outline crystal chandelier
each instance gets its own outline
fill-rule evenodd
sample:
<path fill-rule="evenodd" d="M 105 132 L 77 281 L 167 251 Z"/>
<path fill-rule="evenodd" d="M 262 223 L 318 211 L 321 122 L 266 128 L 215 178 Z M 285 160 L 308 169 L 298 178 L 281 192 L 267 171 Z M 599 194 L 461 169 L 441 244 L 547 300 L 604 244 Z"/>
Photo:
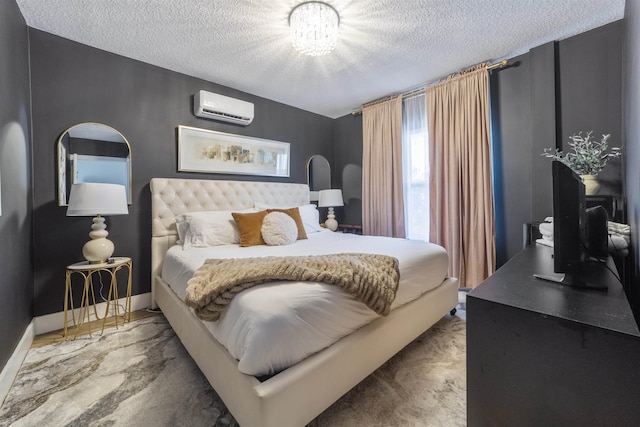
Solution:
<path fill-rule="evenodd" d="M 337 41 L 339 20 L 339 16 L 336 10 L 331 6 L 323 2 L 311 1 L 309 2 L 301 3 L 292 10 L 289 16 L 289 21 L 293 46 L 300 52 L 310 56 L 318 56 L 327 54 L 333 50 Z"/>

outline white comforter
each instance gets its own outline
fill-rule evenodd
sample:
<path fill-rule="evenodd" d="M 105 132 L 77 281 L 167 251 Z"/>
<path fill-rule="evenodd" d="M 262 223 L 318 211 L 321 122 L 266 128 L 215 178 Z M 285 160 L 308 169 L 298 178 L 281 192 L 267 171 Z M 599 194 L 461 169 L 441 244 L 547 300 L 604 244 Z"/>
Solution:
<path fill-rule="evenodd" d="M 241 372 L 256 376 L 272 374 L 284 369 L 325 348 L 344 336 L 363 326 L 380 316 L 332 284 L 281 281 L 264 284 L 244 291 L 237 295 L 217 322 L 203 322 L 212 335 L 228 349 L 229 353 L 239 361 L 238 367 Z M 184 299 L 187 283 L 197 268 L 208 258 L 238 258 L 270 256 L 320 255 L 335 253 L 368 253 L 394 256 L 400 260 L 400 284 L 392 309 L 405 304 L 441 284 L 447 273 L 448 258 L 444 249 L 436 245 L 401 239 L 323 232 L 309 234 L 308 238 L 287 246 L 255 246 L 242 248 L 236 245 L 184 249 L 178 245 L 169 249 L 163 263 L 162 276 L 180 298 Z"/>

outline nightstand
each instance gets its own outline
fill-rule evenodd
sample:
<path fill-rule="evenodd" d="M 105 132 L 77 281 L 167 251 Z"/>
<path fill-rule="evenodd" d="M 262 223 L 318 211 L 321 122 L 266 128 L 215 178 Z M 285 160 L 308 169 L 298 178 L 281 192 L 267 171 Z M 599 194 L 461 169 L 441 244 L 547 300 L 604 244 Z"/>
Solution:
<path fill-rule="evenodd" d="M 124 268 L 128 270 L 128 277 L 126 285 L 126 300 L 123 315 L 123 323 L 130 321 L 131 307 L 132 258 L 127 257 L 113 257 L 111 263 L 91 264 L 87 261 L 78 262 L 66 267 L 65 295 L 64 300 L 64 337 L 67 338 L 68 320 L 68 310 L 71 309 L 72 320 L 75 327 L 77 336 L 79 326 L 86 321 L 90 322 L 90 305 L 92 305 L 94 314 L 96 319 L 101 319 L 98 315 L 96 306 L 95 295 L 93 287 L 93 276 L 105 272 L 110 279 L 105 313 L 102 319 L 102 333 L 112 304 L 117 328 L 119 314 L 117 272 Z M 76 322 L 72 288 L 72 276 L 75 272 L 83 277 L 83 288 L 78 321 Z M 89 326 L 89 334 L 91 337 L 91 330 Z"/>
<path fill-rule="evenodd" d="M 344 233 L 348 233 L 362 235 L 362 226 L 358 225 L 346 224 L 339 224 L 338 226 L 338 230 L 342 231 Z"/>

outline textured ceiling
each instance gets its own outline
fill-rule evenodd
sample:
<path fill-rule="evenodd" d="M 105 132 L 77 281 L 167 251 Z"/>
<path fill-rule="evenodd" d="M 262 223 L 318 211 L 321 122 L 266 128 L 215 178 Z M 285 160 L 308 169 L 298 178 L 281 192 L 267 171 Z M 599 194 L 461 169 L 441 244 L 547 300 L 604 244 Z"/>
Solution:
<path fill-rule="evenodd" d="M 322 57 L 303 56 L 291 47 L 288 30 L 288 13 L 300 0 L 16 0 L 29 26 L 91 46 L 334 118 L 346 114 L 371 100 L 410 89 L 483 61 L 512 57 L 549 41 L 560 40 L 622 18 L 626 0 L 328 0 L 340 14 L 340 38 L 334 52 Z"/>

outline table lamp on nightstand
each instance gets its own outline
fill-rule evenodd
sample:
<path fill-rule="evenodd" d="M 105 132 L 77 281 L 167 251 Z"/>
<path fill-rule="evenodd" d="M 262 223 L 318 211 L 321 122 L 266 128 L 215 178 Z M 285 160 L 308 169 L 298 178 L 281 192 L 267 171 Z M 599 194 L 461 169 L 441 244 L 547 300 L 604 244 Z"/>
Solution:
<path fill-rule="evenodd" d="M 86 243 L 83 248 L 83 257 L 92 264 L 106 263 L 114 251 L 114 244 L 106 238 L 108 234 L 103 216 L 119 215 L 128 214 L 128 206 L 125 188 L 123 185 L 102 183 L 79 183 L 73 185 L 70 192 L 67 216 L 94 216 L 90 234 L 91 240 Z"/>
<path fill-rule="evenodd" d="M 327 190 L 323 190 L 319 191 L 319 196 L 318 207 L 328 207 L 328 212 L 327 219 L 325 222 L 326 229 L 327 228 L 334 231 L 338 228 L 338 222 L 335 220 L 334 207 L 340 206 L 344 206 L 342 191 L 339 189 L 331 189 Z"/>

